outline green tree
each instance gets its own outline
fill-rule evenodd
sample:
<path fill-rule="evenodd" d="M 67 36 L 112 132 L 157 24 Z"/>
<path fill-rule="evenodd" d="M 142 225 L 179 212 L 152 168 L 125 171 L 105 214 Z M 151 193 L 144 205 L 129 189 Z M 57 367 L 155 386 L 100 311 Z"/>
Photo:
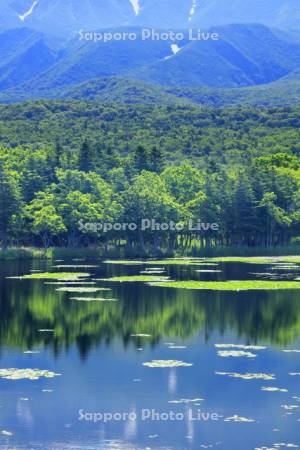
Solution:
<path fill-rule="evenodd" d="M 13 223 L 14 219 L 16 215 L 20 214 L 21 210 L 21 196 L 20 189 L 18 181 L 18 173 L 5 169 L 2 161 L 0 161 L 0 237 L 2 249 L 6 249 L 8 245 L 9 237 L 9 230 Z"/>

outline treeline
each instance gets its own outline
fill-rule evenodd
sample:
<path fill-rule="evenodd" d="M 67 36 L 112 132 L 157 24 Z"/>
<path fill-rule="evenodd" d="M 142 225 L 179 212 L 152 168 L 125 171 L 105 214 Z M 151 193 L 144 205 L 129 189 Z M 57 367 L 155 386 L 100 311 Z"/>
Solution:
<path fill-rule="evenodd" d="M 160 146 L 147 146 L 139 145 L 132 151 L 124 155 L 115 148 L 103 148 L 98 144 L 85 140 L 77 151 L 72 152 L 58 141 L 51 145 L 32 146 L 26 145 L 0 149 L 0 236 L 2 247 L 27 245 L 34 246 L 85 246 L 98 245 L 128 248 L 138 254 L 162 251 L 172 252 L 177 249 L 223 245 L 230 246 L 265 246 L 286 245 L 300 236 L 300 160 L 297 155 L 281 151 L 255 157 L 247 155 L 245 163 L 240 161 L 234 166 L 222 162 L 222 157 L 205 165 L 172 161 Z M 142 219 L 151 219 L 159 223 L 184 223 L 183 229 L 141 230 L 139 225 Z M 139 224 L 136 230 L 126 228 L 105 230 L 97 225 L 106 223 Z M 206 224 L 218 224 L 218 228 L 197 231 L 188 228 L 187 223 L 199 221 Z"/>

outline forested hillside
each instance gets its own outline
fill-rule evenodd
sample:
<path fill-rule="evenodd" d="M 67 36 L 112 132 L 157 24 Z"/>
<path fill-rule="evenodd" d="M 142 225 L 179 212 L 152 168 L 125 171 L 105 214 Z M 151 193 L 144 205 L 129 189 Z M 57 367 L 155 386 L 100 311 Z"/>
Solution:
<path fill-rule="evenodd" d="M 210 109 L 187 105 L 106 105 L 98 103 L 57 101 L 29 103 L 0 107 L 0 143 L 1 147 L 0 170 L 0 228 L 2 244 L 49 245 L 74 246 L 106 243 L 147 251 L 153 247 L 171 251 L 178 246 L 190 248 L 217 244 L 259 246 L 286 244 L 300 235 L 300 108 L 275 108 L 258 111 L 253 109 Z M 106 232 L 81 225 L 88 223 L 128 223 L 137 222 L 144 218 L 154 219 L 160 222 L 182 222 L 186 224 L 190 220 L 218 224 L 220 229 L 198 232 L 185 229 L 180 233 L 175 230 L 134 232 L 127 230 Z"/>

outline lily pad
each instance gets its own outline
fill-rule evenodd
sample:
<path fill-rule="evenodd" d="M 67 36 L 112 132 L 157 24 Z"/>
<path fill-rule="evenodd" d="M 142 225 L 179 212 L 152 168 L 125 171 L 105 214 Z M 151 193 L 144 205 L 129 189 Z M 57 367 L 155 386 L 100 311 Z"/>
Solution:
<path fill-rule="evenodd" d="M 227 422 L 236 422 L 251 423 L 255 422 L 255 420 L 250 418 L 247 418 L 236 415 L 233 415 L 235 416 L 225 418 L 224 421 Z"/>
<path fill-rule="evenodd" d="M 90 297 L 71 297 L 70 300 L 79 301 L 79 302 L 83 301 L 84 302 L 96 302 L 94 301 L 101 302 L 118 302 L 118 300 L 117 299 L 109 298 Z"/>
<path fill-rule="evenodd" d="M 28 275 L 10 277 L 6 277 L 9 279 L 30 280 L 41 280 L 45 279 L 56 280 L 73 280 L 75 281 L 79 279 L 79 278 L 88 277 L 91 275 L 89 273 L 73 272 L 75 273 L 69 272 L 44 272 L 42 273 L 36 273 Z"/>
<path fill-rule="evenodd" d="M 234 378 L 240 378 L 246 380 L 258 379 L 267 380 L 274 380 L 276 379 L 274 374 L 254 373 L 246 373 L 240 374 L 242 373 L 228 372 L 215 372 L 217 376 L 218 375 L 226 376 Z"/>
<path fill-rule="evenodd" d="M 61 292 L 80 293 L 93 293 L 98 292 L 102 290 L 102 288 L 92 287 L 60 287 L 62 288 L 58 288 L 55 290 Z"/>
<path fill-rule="evenodd" d="M 183 399 L 176 400 L 172 400 L 168 401 L 168 403 L 173 404 L 182 404 L 197 403 L 204 400 L 205 399 L 200 398 L 188 399 L 183 398 Z"/>
<path fill-rule="evenodd" d="M 152 335 L 143 333 L 138 333 L 140 334 L 131 334 L 131 337 L 143 337 L 147 338 L 152 337 Z"/>
<path fill-rule="evenodd" d="M 58 269 L 72 269 L 85 268 L 83 269 L 90 268 L 97 268 L 100 266 L 94 265 L 56 265 L 52 267 Z"/>
<path fill-rule="evenodd" d="M 18 380 L 22 379 L 37 380 L 42 377 L 49 378 L 51 378 L 62 375 L 48 370 L 32 369 L 25 369 L 10 368 L 6 369 L 0 369 L 0 378 L 11 380 Z"/>
<path fill-rule="evenodd" d="M 288 392 L 288 390 L 284 388 L 281 388 L 269 386 L 270 387 L 261 387 L 262 392 L 263 391 L 274 392 Z"/>
<path fill-rule="evenodd" d="M 119 282 L 155 282 L 166 281 L 170 278 L 169 277 L 163 276 L 143 275 L 137 275 L 133 276 L 125 276 L 115 277 L 104 279 L 100 280 L 102 281 Z"/>
<path fill-rule="evenodd" d="M 162 281 L 160 282 L 151 282 L 150 284 L 153 286 L 182 289 L 189 289 L 219 291 L 235 291 L 258 290 L 279 290 L 300 289 L 300 283 L 291 281 L 275 281 L 253 280 L 231 281 L 210 282 L 204 281 Z"/>
<path fill-rule="evenodd" d="M 235 344 L 215 344 L 215 347 L 218 348 L 232 348 L 248 350 L 263 350 L 267 348 L 268 347 L 262 346 L 249 345 Z"/>
<path fill-rule="evenodd" d="M 143 365 L 152 368 L 162 368 L 181 367 L 189 367 L 193 365 L 192 363 L 187 363 L 182 361 L 174 360 L 151 360 L 153 361 L 143 363 Z"/>
<path fill-rule="evenodd" d="M 239 351 L 235 350 L 237 351 L 232 350 L 232 351 L 225 350 L 221 351 L 221 350 L 217 352 L 218 356 L 223 357 L 241 357 L 254 358 L 258 355 L 251 353 L 253 352 L 248 352 L 240 350 Z"/>
<path fill-rule="evenodd" d="M 197 271 L 195 272 L 202 273 L 221 273 L 222 271 L 222 270 L 206 269 L 199 269 L 194 271 Z"/>
<path fill-rule="evenodd" d="M 13 433 L 9 431 L 5 430 L 2 430 L 0 433 L 1 434 L 4 436 L 9 436 L 7 437 L 13 436 Z"/>

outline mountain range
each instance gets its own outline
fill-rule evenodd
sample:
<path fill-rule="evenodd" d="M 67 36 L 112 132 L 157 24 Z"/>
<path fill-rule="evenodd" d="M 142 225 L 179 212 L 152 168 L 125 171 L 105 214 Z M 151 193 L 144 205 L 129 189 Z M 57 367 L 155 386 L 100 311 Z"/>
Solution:
<path fill-rule="evenodd" d="M 234 0 L 230 2 L 223 0 L 8 0 L 0 0 L 0 101 L 8 102 L 45 98 L 82 98 L 127 101 L 124 93 L 138 101 L 143 101 L 143 94 L 150 102 L 157 101 L 159 95 L 167 101 L 184 101 L 218 105 L 239 104 L 243 101 L 258 104 L 261 97 L 263 104 L 273 101 L 290 104 L 298 98 L 298 85 L 300 81 L 300 4 L 295 0 Z M 144 36 L 145 26 L 149 32 L 165 37 L 156 38 Z M 117 38 L 104 39 L 104 35 L 121 36 Z"/>
<path fill-rule="evenodd" d="M 147 26 L 159 28 L 169 28 L 206 27 L 236 23 L 260 23 L 269 26 L 291 31 L 300 31 L 300 5 L 299 0 L 230 0 L 168 0 L 0 0 L 0 31 L 26 26 L 36 31 L 40 31 L 48 35 L 55 35 L 61 37 L 70 37 L 81 29 L 94 30 L 105 28 L 136 26 Z"/>
<path fill-rule="evenodd" d="M 134 41 L 127 40 L 104 42 L 97 42 L 81 40 L 77 37 L 58 47 L 57 41 L 42 33 L 24 27 L 5 31 L 0 36 L 0 85 L 1 99 L 13 100 L 36 98 L 52 98 L 79 85 L 99 78 L 116 77 L 128 78 L 167 87 L 197 88 L 201 87 L 220 88 L 239 88 L 271 83 L 289 76 L 298 78 L 297 74 L 300 67 L 300 43 L 293 39 L 288 39 L 286 35 L 259 24 L 241 25 L 240 24 L 215 27 L 208 33 L 218 35 L 218 40 L 190 41 L 186 31 L 181 31 L 184 38 L 177 42 L 170 38 L 166 40 L 143 40 L 140 28 L 114 29 L 114 32 L 134 33 L 136 37 Z"/>

